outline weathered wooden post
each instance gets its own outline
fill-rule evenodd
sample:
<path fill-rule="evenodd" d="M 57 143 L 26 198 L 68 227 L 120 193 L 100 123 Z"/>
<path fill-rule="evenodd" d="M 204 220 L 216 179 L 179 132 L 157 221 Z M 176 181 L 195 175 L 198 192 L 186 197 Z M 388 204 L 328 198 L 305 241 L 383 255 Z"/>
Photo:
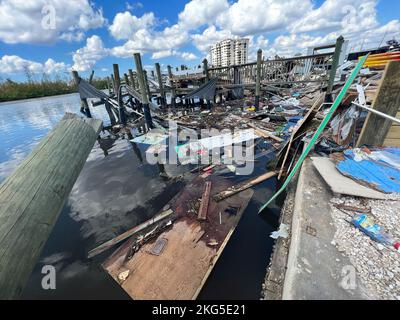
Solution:
<path fill-rule="evenodd" d="M 125 84 L 129 86 L 130 84 L 130 80 L 129 82 L 128 76 L 125 72 L 124 74 L 124 78 Z"/>
<path fill-rule="evenodd" d="M 156 71 L 159 87 L 160 93 L 160 97 L 161 107 L 164 108 L 166 107 L 166 102 L 165 93 L 162 80 L 162 76 L 161 72 L 160 65 L 159 63 L 155 63 Z"/>
<path fill-rule="evenodd" d="M 115 75 L 111 74 L 111 78 L 112 86 L 114 94 L 115 96 L 117 93 L 116 86 L 114 76 Z"/>
<path fill-rule="evenodd" d="M 132 69 L 128 69 L 129 76 L 132 88 L 134 88 L 135 90 L 136 86 L 135 80 L 134 76 L 133 71 Z"/>
<path fill-rule="evenodd" d="M 95 119 L 83 119 L 68 113 L 57 125 L 39 144 L 31 153 L 3 183 L 0 188 L 0 299 L 15 299 L 19 298 L 47 240 L 75 182 L 81 171 L 102 127 L 102 121 Z"/>
<path fill-rule="evenodd" d="M 260 48 L 257 52 L 257 61 L 256 76 L 256 80 L 255 99 L 255 108 L 257 112 L 259 109 L 259 104 L 261 88 L 260 89 L 261 75 L 261 71 L 262 55 L 262 51 Z"/>
<path fill-rule="evenodd" d="M 155 78 L 155 75 L 154 70 L 151 70 L 151 74 L 153 79 Z"/>
<path fill-rule="evenodd" d="M 89 105 L 86 98 L 81 98 L 81 112 L 85 114 L 88 118 L 92 118 L 92 116 L 90 110 Z M 75 85 L 76 83 L 77 88 L 79 88 L 79 83 L 81 79 L 77 71 L 73 70 L 72 73 L 74 79 Z"/>
<path fill-rule="evenodd" d="M 152 99 L 151 91 L 150 90 L 148 78 L 147 73 L 147 72 L 144 68 L 143 72 L 144 74 L 144 78 L 146 86 L 146 89 L 148 96 L 150 102 Z"/>
<path fill-rule="evenodd" d="M 142 104 L 144 112 L 146 123 L 149 129 L 150 129 L 154 128 L 151 115 L 149 107 L 149 102 L 148 97 L 146 92 L 146 88 L 144 76 L 141 59 L 140 53 L 135 53 L 134 56 L 137 73 L 142 100 Z"/>
<path fill-rule="evenodd" d="M 173 81 L 172 69 L 170 65 L 167 66 L 169 79 L 170 80 L 171 92 L 171 104 L 173 109 L 175 109 L 176 103 L 176 94 Z"/>
<path fill-rule="evenodd" d="M 206 84 L 209 80 L 208 63 L 207 59 L 204 59 L 203 62 L 203 72 L 205 76 L 205 82 Z M 209 109 L 211 109 L 211 104 L 209 99 L 206 99 L 207 107 Z"/>
<path fill-rule="evenodd" d="M 89 78 L 89 82 L 91 85 L 93 81 L 94 73 L 95 73 L 93 69 L 91 72 L 91 74 Z"/>
<path fill-rule="evenodd" d="M 396 114 L 400 112 L 400 61 L 390 61 L 386 66 L 374 100 L 371 108 L 384 113 L 395 118 Z M 383 146 L 390 130 L 392 126 L 392 121 L 388 119 L 369 112 L 367 116 L 357 142 L 357 146 L 367 145 L 374 146 Z M 395 146 L 399 144 L 400 135 L 398 130 L 399 126 L 396 126 L 392 128 L 394 135 L 390 145 Z"/>
<path fill-rule="evenodd" d="M 333 56 L 333 60 L 329 77 L 326 95 L 329 98 L 331 95 L 335 78 L 336 73 L 342 49 L 342 46 L 344 42 L 344 40 L 343 36 L 339 36 L 337 39 L 335 47 L 335 51 Z"/>
<path fill-rule="evenodd" d="M 107 86 L 109 95 L 110 97 L 112 93 L 111 89 L 110 78 L 111 77 L 107 76 Z"/>
<path fill-rule="evenodd" d="M 119 119 L 121 124 L 125 125 L 126 123 L 126 118 L 125 114 L 124 109 L 121 92 L 121 81 L 120 77 L 119 68 L 118 64 L 113 64 L 114 77 L 115 81 L 115 85 L 116 91 L 115 91 L 117 98 L 119 109 Z"/>

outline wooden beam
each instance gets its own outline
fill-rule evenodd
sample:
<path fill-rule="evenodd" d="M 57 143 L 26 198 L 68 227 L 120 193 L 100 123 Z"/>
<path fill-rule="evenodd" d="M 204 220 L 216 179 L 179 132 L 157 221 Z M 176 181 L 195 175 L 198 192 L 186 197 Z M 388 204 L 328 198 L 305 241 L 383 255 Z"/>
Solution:
<path fill-rule="evenodd" d="M 0 299 L 14 299 L 19 298 L 56 221 L 73 186 L 82 169 L 102 127 L 102 121 L 94 119 L 83 119 L 71 114 L 67 114 L 5 181 L 0 187 Z"/>
<path fill-rule="evenodd" d="M 374 101 L 371 108 L 382 112 L 391 116 L 395 116 L 398 111 L 400 103 L 400 61 L 391 61 L 386 67 Z M 389 120 L 374 114 L 369 113 L 366 119 L 356 146 L 365 145 L 382 146 L 389 131 L 392 124 L 393 123 Z"/>
<path fill-rule="evenodd" d="M 88 258 L 91 258 L 109 249 L 115 245 L 130 237 L 139 232 L 159 221 L 171 215 L 174 212 L 170 209 L 157 215 L 151 219 L 130 229 L 118 236 L 89 251 Z"/>
<path fill-rule="evenodd" d="M 222 191 L 212 197 L 216 201 L 220 201 L 252 187 L 277 175 L 277 172 L 273 171 L 264 174 L 255 178 L 240 184 L 237 186 L 232 187 L 226 190 Z"/>
<path fill-rule="evenodd" d="M 204 192 L 203 193 L 199 210 L 198 215 L 198 220 L 206 220 L 207 218 L 208 207 L 210 198 L 210 193 L 212 184 L 211 181 L 206 181 L 205 186 Z"/>

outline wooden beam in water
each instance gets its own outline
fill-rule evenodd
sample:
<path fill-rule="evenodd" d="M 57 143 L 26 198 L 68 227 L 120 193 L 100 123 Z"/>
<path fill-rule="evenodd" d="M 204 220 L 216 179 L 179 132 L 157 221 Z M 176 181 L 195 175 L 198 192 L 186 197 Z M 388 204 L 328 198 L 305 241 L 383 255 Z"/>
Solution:
<path fill-rule="evenodd" d="M 0 299 L 14 299 L 19 298 L 56 221 L 73 186 L 82 169 L 102 127 L 102 121 L 95 119 L 82 119 L 73 114 L 67 114 L 58 124 L 39 144 L 31 153 L 3 183 L 0 188 Z"/>
<path fill-rule="evenodd" d="M 110 240 L 91 250 L 88 254 L 88 258 L 91 258 L 109 249 L 115 245 L 148 227 L 157 222 L 171 215 L 174 212 L 170 209 L 168 210 L 163 212 L 149 220 L 133 228 L 128 230 L 120 235 Z"/>

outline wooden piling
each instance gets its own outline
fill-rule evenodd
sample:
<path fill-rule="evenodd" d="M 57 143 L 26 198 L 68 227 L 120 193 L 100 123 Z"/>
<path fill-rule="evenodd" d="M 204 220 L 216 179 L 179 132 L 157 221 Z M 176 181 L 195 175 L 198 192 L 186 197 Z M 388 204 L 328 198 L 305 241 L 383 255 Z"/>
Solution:
<path fill-rule="evenodd" d="M 146 87 L 146 89 L 148 96 L 150 102 L 152 99 L 152 97 L 150 89 L 148 80 L 147 71 L 145 70 L 143 70 L 145 83 Z"/>
<path fill-rule="evenodd" d="M 131 87 L 135 89 L 136 87 L 135 79 L 134 76 L 133 71 L 132 69 L 128 69 L 129 76 L 131 84 Z"/>
<path fill-rule="evenodd" d="M 255 108 L 257 112 L 259 109 L 260 90 L 261 74 L 262 55 L 262 51 L 260 48 L 257 52 L 257 60 L 256 79 L 255 98 Z"/>
<path fill-rule="evenodd" d="M 147 89 L 146 88 L 145 82 L 142 65 L 140 53 L 135 53 L 134 56 L 138 79 L 139 80 L 139 84 L 142 102 L 146 123 L 149 128 L 153 128 L 154 127 L 149 107 L 149 102 L 148 97 L 146 93 Z"/>
<path fill-rule="evenodd" d="M 124 74 L 124 80 L 126 85 L 130 86 L 130 82 L 128 78 L 128 76 L 125 72 Z"/>
<path fill-rule="evenodd" d="M 121 124 L 125 125 L 126 123 L 126 119 L 121 93 L 121 81 L 120 77 L 119 68 L 118 64 L 113 64 L 114 77 L 115 85 L 116 90 L 115 93 L 117 97 L 119 109 L 119 120 Z"/>
<path fill-rule="evenodd" d="M 329 77 L 326 95 L 327 98 L 331 95 L 338 65 L 341 52 L 344 41 L 343 35 L 337 38 L 337 39 L 335 47 L 335 51 L 333 57 L 333 61 L 331 67 L 330 75 Z"/>
<path fill-rule="evenodd" d="M 89 78 L 89 82 L 91 85 L 93 81 L 94 73 L 95 73 L 93 69 L 91 72 L 91 74 Z"/>
<path fill-rule="evenodd" d="M 3 183 L 0 188 L 0 299 L 16 299 L 20 297 L 34 267 L 70 192 L 97 138 L 102 126 L 102 121 L 95 119 L 83 119 L 68 113 L 58 124 L 39 144 L 31 153 Z"/>
<path fill-rule="evenodd" d="M 111 85 L 110 81 L 111 81 L 109 76 L 107 76 L 107 84 L 109 96 L 111 96 L 112 92 L 111 89 Z"/>
<path fill-rule="evenodd" d="M 92 118 L 92 116 L 90 110 L 89 105 L 86 98 L 81 98 L 81 112 L 83 112 L 88 118 Z M 80 79 L 79 75 L 77 71 L 73 70 L 72 73 L 76 86 L 78 87 L 80 80 Z"/>
<path fill-rule="evenodd" d="M 172 69 L 170 65 L 167 66 L 168 72 L 168 76 L 170 81 L 171 91 L 171 104 L 173 109 L 175 109 L 176 103 L 176 92 L 174 86 L 173 80 Z"/>
<path fill-rule="evenodd" d="M 163 85 L 162 76 L 161 72 L 160 65 L 159 63 L 155 63 L 156 71 L 159 87 L 160 93 L 160 97 L 161 107 L 164 108 L 166 107 L 166 100 L 165 93 Z"/>
<path fill-rule="evenodd" d="M 208 64 L 208 63 L 207 59 L 204 59 L 203 62 L 203 72 L 205 76 L 205 82 L 206 84 L 209 80 Z"/>

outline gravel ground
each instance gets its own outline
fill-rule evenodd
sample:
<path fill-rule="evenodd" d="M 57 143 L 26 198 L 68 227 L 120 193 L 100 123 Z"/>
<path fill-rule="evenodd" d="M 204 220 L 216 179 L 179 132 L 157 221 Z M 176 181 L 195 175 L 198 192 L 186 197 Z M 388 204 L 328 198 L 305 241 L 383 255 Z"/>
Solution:
<path fill-rule="evenodd" d="M 337 228 L 332 244 L 336 246 L 339 251 L 347 255 L 368 292 L 366 294 L 373 299 L 383 299 L 400 300 L 400 254 L 393 248 L 379 244 L 371 239 L 361 231 L 349 223 L 354 212 L 348 210 L 338 209 L 333 204 L 342 204 L 359 208 L 371 208 L 371 215 L 382 228 L 396 240 L 400 241 L 400 196 L 396 196 L 389 200 L 358 199 L 350 197 L 332 198 L 331 201 L 332 213 L 336 230 Z"/>

